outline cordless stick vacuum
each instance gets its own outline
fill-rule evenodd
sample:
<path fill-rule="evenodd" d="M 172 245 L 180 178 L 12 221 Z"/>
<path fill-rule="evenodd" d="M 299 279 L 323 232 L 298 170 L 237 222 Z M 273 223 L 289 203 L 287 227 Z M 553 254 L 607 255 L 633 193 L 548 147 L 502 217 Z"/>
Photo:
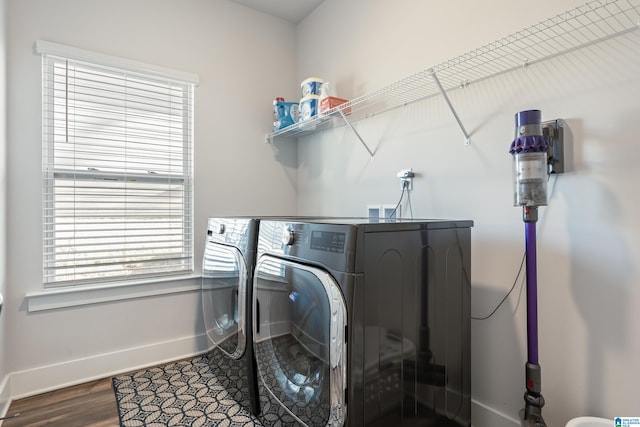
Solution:
<path fill-rule="evenodd" d="M 529 110 L 517 113 L 515 117 L 516 127 L 514 140 L 509 149 L 513 159 L 514 191 L 514 206 L 522 206 L 525 226 L 527 305 L 527 335 L 528 357 L 526 365 L 526 390 L 524 395 L 525 407 L 520 413 L 521 427 L 547 427 L 541 413 L 545 402 L 541 392 L 541 368 L 538 361 L 537 288 L 536 246 L 536 223 L 538 219 L 538 206 L 547 206 L 547 163 L 549 146 L 543 135 L 540 110 Z"/>

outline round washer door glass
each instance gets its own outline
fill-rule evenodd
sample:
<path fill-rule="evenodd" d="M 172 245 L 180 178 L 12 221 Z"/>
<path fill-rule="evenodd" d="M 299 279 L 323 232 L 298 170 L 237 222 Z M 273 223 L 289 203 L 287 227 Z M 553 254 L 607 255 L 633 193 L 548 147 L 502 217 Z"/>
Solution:
<path fill-rule="evenodd" d="M 269 394 L 269 399 L 274 400 L 301 424 L 307 426 L 342 426 L 345 420 L 346 410 L 344 399 L 346 384 L 346 354 L 345 330 L 347 318 L 345 304 L 341 291 L 331 275 L 320 269 L 264 255 L 257 263 L 254 278 L 254 341 L 259 380 Z"/>
<path fill-rule="evenodd" d="M 247 269 L 243 256 L 237 248 L 210 241 L 206 244 L 203 262 L 202 299 L 204 321 L 209 347 L 217 347 L 232 358 L 237 359 L 243 355 L 246 347 L 245 311 L 246 303 Z"/>

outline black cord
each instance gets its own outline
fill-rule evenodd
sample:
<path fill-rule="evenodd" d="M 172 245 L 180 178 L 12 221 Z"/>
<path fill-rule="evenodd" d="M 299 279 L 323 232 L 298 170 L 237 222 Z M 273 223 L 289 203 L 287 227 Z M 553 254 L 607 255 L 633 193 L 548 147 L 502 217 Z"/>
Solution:
<path fill-rule="evenodd" d="M 508 292 L 503 298 L 497 306 L 487 316 L 481 317 L 477 317 L 471 316 L 471 319 L 476 320 L 486 320 L 493 316 L 495 313 L 502 305 L 507 299 L 513 291 L 518 281 L 522 271 L 526 257 L 526 251 L 525 251 L 516 277 L 512 286 Z M 557 183 L 557 174 L 554 180 L 554 185 L 550 193 L 549 197 L 550 199 L 555 191 L 555 186 Z M 552 174 L 548 174 L 547 178 L 547 182 L 549 182 Z M 541 228 L 543 222 L 541 217 L 540 219 L 539 224 Z"/>
<path fill-rule="evenodd" d="M 516 277 L 514 281 L 512 286 L 508 292 L 499 303 L 487 316 L 481 317 L 477 317 L 471 316 L 471 319 L 476 320 L 486 320 L 493 316 L 496 312 L 508 298 L 511 294 L 515 288 L 521 275 L 525 261 L 526 257 L 526 250 L 523 254 L 522 260 Z"/>
<path fill-rule="evenodd" d="M 391 212 L 390 217 L 390 218 L 394 218 L 395 215 L 402 201 L 406 190 L 408 186 L 408 182 L 404 180 L 402 190 L 400 197 L 400 198 L 393 211 Z"/>

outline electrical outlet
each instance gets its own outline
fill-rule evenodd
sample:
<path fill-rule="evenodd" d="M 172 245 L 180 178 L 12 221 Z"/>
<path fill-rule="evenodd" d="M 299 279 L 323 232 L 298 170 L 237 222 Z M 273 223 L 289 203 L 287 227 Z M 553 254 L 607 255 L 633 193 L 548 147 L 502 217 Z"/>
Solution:
<path fill-rule="evenodd" d="M 401 170 L 397 173 L 397 177 L 400 178 L 401 184 L 400 190 L 405 190 L 409 191 L 413 190 L 413 179 L 415 175 L 412 168 L 406 169 Z"/>
<path fill-rule="evenodd" d="M 409 191 L 413 190 L 413 178 L 402 178 L 401 181 L 401 190 L 404 190 Z"/>

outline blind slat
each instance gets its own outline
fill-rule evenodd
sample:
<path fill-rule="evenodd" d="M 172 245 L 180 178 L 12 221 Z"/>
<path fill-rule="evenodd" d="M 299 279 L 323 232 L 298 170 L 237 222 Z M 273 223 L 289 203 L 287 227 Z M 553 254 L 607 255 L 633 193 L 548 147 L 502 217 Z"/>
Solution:
<path fill-rule="evenodd" d="M 45 286 L 69 285 L 147 277 L 191 271 L 193 267 L 192 184 L 193 83 L 159 75 L 73 60 L 43 53 L 43 274 Z"/>

